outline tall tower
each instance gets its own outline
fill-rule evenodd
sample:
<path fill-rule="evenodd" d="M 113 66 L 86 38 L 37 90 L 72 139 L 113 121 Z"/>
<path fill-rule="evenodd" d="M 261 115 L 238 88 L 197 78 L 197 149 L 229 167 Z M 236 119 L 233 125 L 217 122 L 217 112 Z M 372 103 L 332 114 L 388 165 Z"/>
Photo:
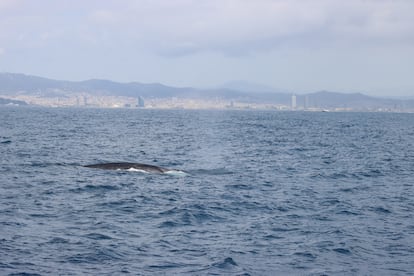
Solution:
<path fill-rule="evenodd" d="M 138 98 L 138 103 L 137 107 L 142 108 L 146 107 L 145 106 L 145 103 L 143 98 L 140 96 Z"/>
<path fill-rule="evenodd" d="M 305 98 L 305 100 L 304 107 L 306 111 L 309 107 L 309 95 L 306 95 Z"/>
<path fill-rule="evenodd" d="M 296 102 L 296 95 L 292 95 L 291 100 L 291 108 L 292 110 L 296 110 L 297 103 Z"/>

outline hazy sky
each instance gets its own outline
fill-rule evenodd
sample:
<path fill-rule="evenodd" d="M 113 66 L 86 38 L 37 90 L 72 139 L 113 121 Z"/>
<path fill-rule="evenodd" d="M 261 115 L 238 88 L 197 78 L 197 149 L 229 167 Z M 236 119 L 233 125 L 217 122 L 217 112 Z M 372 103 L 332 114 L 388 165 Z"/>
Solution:
<path fill-rule="evenodd" d="M 92 78 L 102 78 L 122 81 L 157 82 L 177 86 L 214 87 L 231 80 L 244 80 L 263 84 L 277 88 L 300 92 L 311 92 L 317 90 L 329 90 L 343 92 L 361 92 L 373 95 L 414 95 L 414 0 L 408 0 L 70 0 L 0 0 L 0 72 L 16 72 L 68 80 L 82 80 Z"/>

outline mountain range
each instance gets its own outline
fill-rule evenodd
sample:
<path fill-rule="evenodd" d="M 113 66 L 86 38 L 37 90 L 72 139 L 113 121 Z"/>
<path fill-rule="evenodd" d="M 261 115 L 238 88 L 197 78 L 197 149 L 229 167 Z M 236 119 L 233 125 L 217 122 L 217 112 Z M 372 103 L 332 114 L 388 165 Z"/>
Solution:
<path fill-rule="evenodd" d="M 68 97 L 78 94 L 94 96 L 117 96 L 150 99 L 164 99 L 171 98 L 204 100 L 209 99 L 216 99 L 235 102 L 266 104 L 273 104 L 291 106 L 293 93 L 273 91 L 268 87 L 260 87 L 253 85 L 244 85 L 240 82 L 229 83 L 222 88 L 202 89 L 187 87 L 172 87 L 157 83 L 146 84 L 137 82 L 121 83 L 108 80 L 92 79 L 84 81 L 71 81 L 57 80 L 22 74 L 10 73 L 0 73 L 0 97 L 3 99 L 0 104 L 13 100 L 18 96 L 55 97 Z M 320 108 L 329 109 L 338 108 L 362 110 L 367 109 L 414 110 L 414 99 L 398 99 L 371 97 L 360 93 L 340 93 L 325 91 L 319 91 L 314 93 L 295 95 L 297 108 Z"/>

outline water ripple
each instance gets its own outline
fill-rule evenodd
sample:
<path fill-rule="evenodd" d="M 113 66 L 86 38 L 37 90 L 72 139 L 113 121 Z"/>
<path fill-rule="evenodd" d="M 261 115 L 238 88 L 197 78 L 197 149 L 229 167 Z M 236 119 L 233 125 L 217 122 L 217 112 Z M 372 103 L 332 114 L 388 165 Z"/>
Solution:
<path fill-rule="evenodd" d="M 125 110 L 14 108 L 0 109 L 0 116 L 7 116 L 12 124 L 0 124 L 0 275 L 11 275 L 177 275 L 409 275 L 414 269 L 412 258 L 414 251 L 414 192 L 413 187 L 414 149 L 412 140 L 414 125 L 412 114 L 277 112 Z M 81 165 L 100 160 L 164 164 L 190 173 L 185 177 L 84 169 Z"/>

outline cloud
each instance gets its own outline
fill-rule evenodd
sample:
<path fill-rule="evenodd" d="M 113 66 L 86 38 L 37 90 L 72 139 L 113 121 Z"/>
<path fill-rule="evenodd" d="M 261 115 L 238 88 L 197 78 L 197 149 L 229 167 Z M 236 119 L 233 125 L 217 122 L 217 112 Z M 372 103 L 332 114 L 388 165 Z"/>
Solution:
<path fill-rule="evenodd" d="M 0 11 L 8 10 L 14 8 L 14 7 L 18 7 L 20 3 L 20 0 L 1 0 L 0 3 Z"/>
<path fill-rule="evenodd" d="M 112 11 L 108 10 L 95 10 L 97 11 L 93 11 L 89 16 L 90 20 L 93 21 L 98 24 L 113 24 L 119 21 L 120 17 L 121 16 Z"/>
<path fill-rule="evenodd" d="M 167 0 L 142 1 L 129 1 L 127 5 L 116 7 L 112 10 L 101 8 L 90 12 L 89 19 L 96 28 L 115 30 L 140 46 L 157 52 L 181 55 L 202 51 L 211 51 L 227 53 L 236 52 L 248 54 L 252 52 L 276 49 L 282 45 L 306 47 L 306 42 L 323 44 L 347 41 L 349 43 L 374 42 L 407 41 L 411 43 L 414 37 L 414 18 L 411 13 L 414 9 L 414 1 L 402 0 L 352 0 L 348 1 L 326 0 L 303 1 L 299 0 L 211 0 L 207 1 L 185 0 Z"/>
<path fill-rule="evenodd" d="M 356 45 L 365 44 L 414 43 L 414 18 L 412 14 L 414 7 L 414 0 L 310 0 L 211 0 L 207 1 L 191 0 L 133 0 L 117 1 L 113 0 L 101 1 L 61 1 L 43 0 L 42 5 L 26 0 L 1 0 L 0 11 L 7 9 L 14 11 L 0 17 L 0 42 L 11 41 L 18 45 L 17 37 L 30 37 L 24 43 L 28 45 L 44 45 L 46 39 L 50 41 L 64 38 L 73 44 L 100 45 L 110 48 L 130 47 L 165 56 L 177 56 L 190 55 L 200 52 L 213 52 L 236 56 L 275 50 L 281 47 L 296 48 L 322 47 L 338 44 Z"/>

